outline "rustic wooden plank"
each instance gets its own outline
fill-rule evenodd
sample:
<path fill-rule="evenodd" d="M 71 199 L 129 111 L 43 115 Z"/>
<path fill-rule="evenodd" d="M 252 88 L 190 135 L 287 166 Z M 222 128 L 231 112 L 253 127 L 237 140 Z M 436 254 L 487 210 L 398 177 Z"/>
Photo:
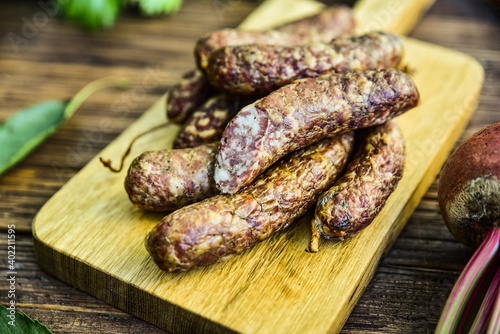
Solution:
<path fill-rule="evenodd" d="M 76 333 L 101 331 L 97 328 L 108 328 L 115 333 L 137 332 L 152 333 L 164 333 L 164 331 L 115 308 L 80 291 L 43 272 L 33 260 L 35 257 L 31 235 L 16 233 L 16 284 L 15 299 L 17 310 L 25 313 L 32 318 L 37 319 L 47 326 L 55 333 Z M 0 257 L 3 259 L 7 258 L 7 236 L 3 232 L 0 236 Z M 0 265 L 0 272 L 11 272 L 3 260 Z"/>
<path fill-rule="evenodd" d="M 342 333 L 433 333 L 433 320 L 437 321 L 439 307 L 428 308 L 426 297 L 443 300 L 443 304 L 451 288 L 446 279 L 457 279 L 458 270 L 444 270 L 436 277 L 414 266 L 415 260 L 410 249 L 405 246 L 408 240 L 417 241 L 421 232 L 423 241 L 415 245 L 422 268 L 446 268 L 451 261 L 463 266 L 470 254 L 470 250 L 454 242 L 452 236 L 447 232 L 435 204 L 419 206 L 387 256 L 380 264 L 379 269 L 347 321 Z M 478 108 L 461 140 L 467 137 L 484 125 L 500 120 L 500 115 L 497 110 L 500 102 L 500 70 L 498 37 L 500 25 L 499 13 L 485 1 L 467 0 L 438 0 L 414 30 L 412 36 L 427 41 L 466 52 L 472 52 L 485 68 L 486 77 Z M 154 332 L 148 328 L 143 327 L 146 323 L 138 319 L 117 317 L 103 322 L 99 310 L 76 311 L 84 298 L 86 305 L 94 305 L 113 316 L 118 310 L 40 271 L 33 256 L 34 252 L 28 237 L 25 260 L 26 264 L 37 271 L 38 278 L 29 277 L 19 289 L 28 291 L 26 297 L 38 292 L 37 298 L 23 300 L 22 311 L 45 322 L 50 321 L 49 327 L 63 333 L 80 333 L 80 326 L 88 326 L 90 332 L 115 333 Z M 5 206 L 0 209 L 0 225 L 4 226 L 13 221 L 26 227 L 28 233 L 36 210 L 26 206 L 35 201 L 40 206 L 81 168 L 77 166 L 71 167 L 60 180 L 49 165 L 36 164 L 38 149 L 30 159 L 34 162 L 28 165 L 23 163 L 0 178 L 0 200 Z M 46 74 L 35 74 L 20 83 L 14 76 L 9 81 L 1 71 L 0 76 L 0 99 L 2 103 L 0 119 L 20 106 L 55 95 L 66 87 Z M 0 2 L 0 36 L 4 37 L 7 30 L 20 31 L 23 16 L 30 16 L 37 10 L 36 2 L 19 0 L 14 4 L 10 2 Z M 128 33 L 129 48 L 133 48 L 137 38 L 147 38 L 143 31 L 167 30 L 173 25 L 136 19 L 131 15 L 126 18 L 130 29 Z M 206 31 L 221 24 L 216 16 L 198 15 L 196 2 L 190 1 L 184 4 L 183 11 L 189 10 L 190 18 L 184 13 L 185 22 L 175 22 L 180 26 L 200 24 Z M 68 136 L 58 139 L 47 153 L 57 160 L 64 162 L 66 157 L 65 145 L 75 149 L 79 143 L 85 144 L 87 140 L 82 133 L 85 129 L 76 124 L 73 128 L 77 133 L 72 142 L 66 142 Z M 36 66 L 40 43 L 30 43 L 22 54 L 0 51 L 0 67 L 3 60 L 10 59 L 18 61 L 17 66 Z M 55 37 L 65 40 L 77 31 L 58 21 L 52 21 L 57 27 Z M 52 62 L 65 61 L 56 57 L 67 44 L 50 40 L 43 47 L 53 50 Z M 86 82 L 96 77 L 87 77 L 83 71 L 83 76 L 74 81 L 63 96 L 69 95 Z M 88 112 L 96 114 L 108 108 L 105 104 L 99 104 L 90 111 L 85 107 L 78 112 L 81 119 L 85 119 Z M 31 188 L 38 188 L 45 180 L 54 185 L 52 194 L 48 191 L 30 193 Z M 22 90 L 23 85 L 32 80 L 38 80 L 40 75 L 43 85 L 38 89 Z M 75 312 L 51 311 L 50 304 L 56 309 L 62 303 L 69 307 L 74 304 Z M 125 124 L 121 130 L 113 127 L 103 140 L 109 142 L 123 130 Z M 129 110 L 135 118 L 149 106 L 149 102 Z M 423 199 L 435 200 L 436 181 Z M 150 58 L 146 49 L 142 57 L 145 63 L 156 64 L 159 60 Z M 190 49 L 185 54 L 184 70 L 190 68 Z M 418 300 L 424 286 L 434 289 L 432 294 L 423 294 L 424 298 Z M 89 159 L 100 151 L 103 146 L 93 147 Z M 152 91 L 151 103 L 164 93 Z M 119 63 L 100 67 L 103 74 Z M 3 243 L 0 247 L 0 258 L 5 258 L 5 249 Z M 65 290 L 64 298 L 56 294 L 58 290 Z M 3 294 L 0 298 L 1 304 L 9 301 Z M 427 243 L 427 239 L 444 241 L 442 245 L 438 242 Z M 102 38 L 99 33 L 89 39 L 98 40 Z M 81 64 L 92 70 L 93 66 L 89 62 Z M 9 184 L 9 190 L 4 192 L 6 179 Z M 19 87 L 14 94 L 10 93 L 12 87 Z M 143 67 L 125 69 L 141 71 Z M 186 19 L 195 19 L 197 23 L 192 24 Z M 397 270 L 401 265 L 407 272 Z M 245 5 L 252 6 L 254 2 L 245 2 Z M 168 31 L 161 39 L 168 38 Z M 14 212 L 5 211 L 12 207 Z M 454 29 L 448 28 L 451 23 Z M 449 253 L 457 254 L 456 258 Z"/>

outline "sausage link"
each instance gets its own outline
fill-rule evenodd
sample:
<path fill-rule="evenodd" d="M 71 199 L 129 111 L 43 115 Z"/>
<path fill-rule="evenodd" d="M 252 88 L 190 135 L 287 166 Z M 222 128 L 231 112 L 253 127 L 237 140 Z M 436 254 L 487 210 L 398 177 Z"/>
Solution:
<path fill-rule="evenodd" d="M 211 98 L 202 106 L 193 113 L 182 126 L 173 144 L 173 148 L 185 148 L 194 147 L 218 141 L 221 139 L 224 128 L 243 106 L 249 104 L 253 100 L 238 96 L 230 96 L 222 94 Z"/>
<path fill-rule="evenodd" d="M 267 43 L 284 45 L 291 39 L 297 39 L 296 44 L 301 44 L 318 41 L 327 42 L 334 38 L 354 32 L 355 25 L 353 15 L 349 8 L 344 6 L 339 6 L 325 11 L 318 15 L 289 23 L 278 28 L 280 37 L 275 37 Z M 171 88 L 167 96 L 166 108 L 167 116 L 171 121 L 181 123 L 189 117 L 196 108 L 206 101 L 213 91 L 201 70 L 193 70 L 188 72 L 183 76 L 182 80 Z M 203 38 L 197 47 L 203 49 L 203 45 L 207 43 L 207 47 L 215 50 L 223 46 L 230 45 L 238 45 L 258 42 L 263 43 L 266 37 L 257 37 L 265 33 L 256 33 L 239 31 L 235 34 L 233 30 L 223 30 L 219 33 L 215 31 L 214 36 L 222 35 L 219 37 L 215 37 L 216 45 L 212 45 L 212 42 L 205 43 Z M 288 39 L 283 39 L 286 33 Z M 245 37 L 241 35 L 247 35 L 250 37 Z M 206 65 L 200 67 L 205 69 Z M 303 41 L 299 43 L 299 39 Z"/>
<path fill-rule="evenodd" d="M 186 120 L 189 115 L 211 95 L 213 90 L 206 79 L 204 73 L 199 70 L 191 70 L 183 75 L 182 79 L 167 92 L 166 109 L 167 117 L 174 122 L 181 123 Z"/>
<path fill-rule="evenodd" d="M 236 29 L 225 29 L 213 32 L 198 41 L 195 48 L 195 54 L 198 64 L 201 69 L 206 69 L 208 64 L 208 60 L 213 52 L 227 45 L 259 44 L 280 45 L 299 45 L 314 42 L 329 42 L 333 39 L 350 34 L 354 31 L 355 27 L 354 17 L 352 11 L 346 6 L 338 6 L 326 10 L 316 15 L 295 21 L 271 30 L 263 31 L 243 31 Z"/>
<path fill-rule="evenodd" d="M 129 196 L 130 201 L 141 209 L 155 211 L 171 211 L 214 195 L 218 193 L 213 180 L 213 172 L 218 143 L 214 143 L 191 149 L 152 151 L 146 152 L 137 157 L 132 163 L 125 179 L 125 189 Z"/>
<path fill-rule="evenodd" d="M 234 195 L 219 195 L 180 209 L 164 217 L 156 227 L 148 231 L 145 242 L 147 249 L 160 269 L 172 272 L 180 272 L 196 266 L 205 266 L 239 253 L 289 226 L 297 218 L 305 213 L 314 203 L 318 195 L 331 186 L 344 167 L 351 151 L 354 137 L 351 132 L 334 138 L 328 138 L 292 154 L 278 163 L 263 174 L 252 184 Z"/>
<path fill-rule="evenodd" d="M 257 93 L 263 96 L 268 93 L 299 78 L 314 77 L 329 71 L 342 72 L 350 70 L 359 70 L 369 68 L 398 68 L 403 54 L 403 46 L 402 41 L 397 35 L 381 32 L 376 32 L 359 36 L 342 39 L 336 39 L 329 43 L 315 43 L 298 46 L 255 45 L 227 46 L 220 49 L 214 53 L 207 68 L 207 77 L 210 83 L 219 90 L 230 93 L 245 94 Z"/>
<path fill-rule="evenodd" d="M 229 123 L 224 131 L 217 157 L 214 176 L 217 187 L 224 193 L 234 193 L 244 185 L 248 184 L 259 174 L 278 159 L 291 152 L 323 138 L 351 130 L 382 124 L 416 106 L 419 101 L 419 93 L 412 79 L 405 73 L 392 69 L 370 69 L 368 70 L 331 74 L 315 78 L 302 79 L 279 89 L 265 97 L 243 108 Z"/>
<path fill-rule="evenodd" d="M 320 236 L 343 240 L 354 236 L 371 223 L 383 207 L 387 199 L 397 186 L 403 172 L 405 153 L 404 138 L 395 120 L 373 128 L 368 133 L 360 153 L 348 166 L 344 175 L 337 181 L 333 187 L 319 197 L 312 223 L 312 237 L 309 250 L 317 253 Z"/>

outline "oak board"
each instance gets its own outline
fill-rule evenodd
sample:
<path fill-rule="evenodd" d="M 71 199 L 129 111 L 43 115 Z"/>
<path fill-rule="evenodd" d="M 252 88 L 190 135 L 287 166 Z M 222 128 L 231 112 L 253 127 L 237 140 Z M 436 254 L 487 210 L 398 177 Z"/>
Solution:
<path fill-rule="evenodd" d="M 406 137 L 407 159 L 403 178 L 377 219 L 357 237 L 342 243 L 322 241 L 318 254 L 304 252 L 310 238 L 309 215 L 298 221 L 290 229 L 263 242 L 241 255 L 210 267 L 197 269 L 181 274 L 162 273 L 151 260 L 143 245 L 145 233 L 157 223 L 163 215 L 143 212 L 131 205 L 123 188 L 125 170 L 116 175 L 103 168 L 97 156 L 54 195 L 38 213 L 33 223 L 33 232 L 37 260 L 42 268 L 57 277 L 117 307 L 171 332 L 180 333 L 206 332 L 279 333 L 327 333 L 339 331 L 374 273 L 380 258 L 391 246 L 437 173 L 474 110 L 484 75 L 479 63 L 467 55 L 411 39 L 405 39 L 406 54 L 405 62 L 414 72 L 414 79 L 421 93 L 422 105 L 397 118 Z M 165 119 L 162 99 L 100 153 L 102 157 L 120 157 L 131 138 Z M 145 150 L 169 148 L 179 127 L 173 125 L 164 132 L 156 132 L 138 141 L 126 163 Z M 268 1 L 242 25 L 247 29 L 260 27 L 265 17 L 284 4 L 283 0 Z M 416 17 L 430 1 L 401 1 L 401 6 L 390 19 L 377 21 L 391 24 L 408 10 Z M 380 13 L 392 13 L 381 6 L 365 12 L 365 6 L 391 2 L 363 1 L 355 8 L 358 19 L 367 24 Z M 321 8 L 315 2 L 296 0 L 285 5 L 304 15 Z M 409 28 L 403 24 L 382 27 L 389 30 L 405 34 Z"/>

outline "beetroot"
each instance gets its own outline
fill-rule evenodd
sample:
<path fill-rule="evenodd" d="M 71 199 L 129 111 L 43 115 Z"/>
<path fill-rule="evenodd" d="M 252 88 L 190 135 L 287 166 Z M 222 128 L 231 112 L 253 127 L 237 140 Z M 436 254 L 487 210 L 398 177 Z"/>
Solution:
<path fill-rule="evenodd" d="M 442 313 L 436 329 L 436 334 L 475 333 L 499 333 L 500 325 L 500 299 L 499 295 L 500 279 L 500 230 L 499 226 L 500 206 L 500 123 L 495 123 L 481 130 L 473 135 L 457 148 L 449 158 L 442 171 L 438 189 L 438 198 L 444 221 L 456 239 L 466 245 L 477 248 L 455 284 Z M 481 307 L 473 307 L 479 303 Z"/>
<path fill-rule="evenodd" d="M 438 197 L 440 208 L 444 219 L 449 229 L 456 239 L 462 243 L 472 247 L 477 247 L 484 238 L 493 225 L 497 227 L 500 216 L 500 122 L 486 127 L 473 135 L 457 148 L 455 152 L 450 156 L 442 171 L 441 178 L 439 182 Z"/>

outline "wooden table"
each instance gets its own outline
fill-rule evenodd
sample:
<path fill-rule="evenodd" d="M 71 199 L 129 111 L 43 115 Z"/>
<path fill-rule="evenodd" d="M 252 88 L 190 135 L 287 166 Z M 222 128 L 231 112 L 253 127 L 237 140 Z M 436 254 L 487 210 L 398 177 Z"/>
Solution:
<path fill-rule="evenodd" d="M 87 33 L 45 11 L 40 4 L 48 1 L 30 1 L 0 2 L 0 99 L 2 103 L 0 120 L 4 119 L 15 110 L 46 99 L 70 97 L 86 83 L 104 76 L 116 75 L 130 78 L 133 87 L 126 91 L 109 89 L 95 94 L 82 106 L 68 123 L 19 165 L 0 177 L 0 252 L 2 274 L 7 272 L 7 226 L 15 223 L 16 239 L 16 308 L 47 325 L 54 333 L 160 333 L 164 332 L 54 278 L 40 270 L 35 259 L 31 230 L 31 223 L 36 213 L 51 196 L 93 157 L 164 94 L 167 89 L 187 70 L 193 66 L 192 49 L 195 40 L 206 32 L 223 27 L 235 26 L 259 4 L 238 0 L 216 1 L 186 1 L 177 16 L 143 20 L 131 11 L 122 15 L 114 30 L 97 33 Z M 453 284 L 473 251 L 454 240 L 441 219 L 437 201 L 437 178 L 392 248 L 380 263 L 378 270 L 344 327 L 342 333 L 432 333 Z M 467 53 L 478 59 L 485 69 L 486 77 L 478 107 L 461 140 L 487 125 L 500 120 L 500 8 L 492 2 L 473 0 L 438 0 L 411 33 L 412 37 Z M 0 302 L 5 305 L 11 301 L 3 287 L 8 288 L 3 274 Z"/>

